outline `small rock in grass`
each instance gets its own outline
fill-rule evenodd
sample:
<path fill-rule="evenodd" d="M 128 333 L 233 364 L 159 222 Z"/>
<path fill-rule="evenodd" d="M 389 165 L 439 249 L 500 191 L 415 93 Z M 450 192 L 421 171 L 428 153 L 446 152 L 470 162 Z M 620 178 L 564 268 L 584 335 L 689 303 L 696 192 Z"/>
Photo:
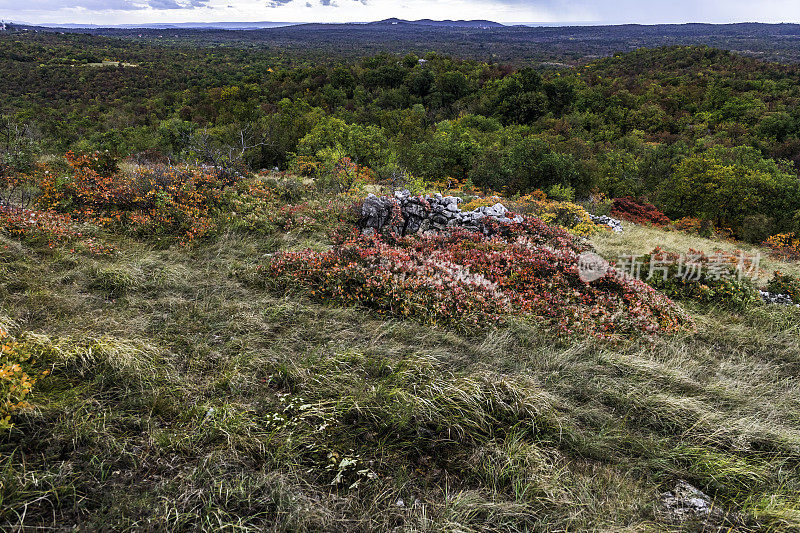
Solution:
<path fill-rule="evenodd" d="M 741 524 L 741 519 L 734 514 L 725 511 L 714 503 L 712 498 L 687 482 L 680 479 L 673 489 L 661 494 L 659 512 L 666 521 L 675 524 L 697 523 L 705 526 L 728 524 Z"/>

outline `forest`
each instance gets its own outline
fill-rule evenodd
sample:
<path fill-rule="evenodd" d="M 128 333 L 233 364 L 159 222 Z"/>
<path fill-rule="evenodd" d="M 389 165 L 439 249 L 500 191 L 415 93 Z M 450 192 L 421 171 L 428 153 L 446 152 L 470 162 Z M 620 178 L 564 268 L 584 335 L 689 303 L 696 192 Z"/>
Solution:
<path fill-rule="evenodd" d="M 400 56 L 381 54 L 346 63 L 334 58 L 319 62 L 230 48 L 188 49 L 81 35 L 12 35 L 0 40 L 2 63 L 0 90 L 6 97 L 4 162 L 24 172 L 41 153 L 105 151 L 115 158 L 129 157 L 235 165 L 251 170 L 316 165 L 314 172 L 324 172 L 345 156 L 386 179 L 409 174 L 428 181 L 455 182 L 511 195 L 563 186 L 582 199 L 594 191 L 615 198 L 629 196 L 646 198 L 671 218 L 702 218 L 752 243 L 800 229 L 800 197 L 796 163 L 800 165 L 800 115 L 797 110 L 799 66 L 759 62 L 727 51 L 699 46 L 643 50 L 593 61 L 567 70 L 461 60 L 431 52 Z"/>

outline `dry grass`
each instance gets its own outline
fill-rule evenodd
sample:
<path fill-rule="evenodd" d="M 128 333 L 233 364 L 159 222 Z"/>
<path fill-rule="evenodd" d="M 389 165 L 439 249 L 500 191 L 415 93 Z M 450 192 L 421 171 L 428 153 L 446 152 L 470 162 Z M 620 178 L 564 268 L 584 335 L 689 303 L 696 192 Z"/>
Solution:
<path fill-rule="evenodd" d="M 730 523 L 743 530 L 793 531 L 800 528 L 800 411 L 798 309 L 761 307 L 739 314 L 707 307 L 689 307 L 699 324 L 698 334 L 607 344 L 595 340 L 555 338 L 527 322 L 472 336 L 273 294 L 248 283 L 248 273 L 281 242 L 228 233 L 196 247 L 161 250 L 115 236 L 121 254 L 110 258 L 79 257 L 62 250 L 32 249 L 9 240 L 0 241 L 0 315 L 4 324 L 14 323 L 55 371 L 31 395 L 37 407 L 19 418 L 0 443 L 0 521 L 4 530 L 78 524 L 89 530 L 372 531 L 463 531 L 667 530 L 656 512 L 658 494 L 679 479 L 689 480 L 739 517 Z M 634 227 L 621 236 L 609 235 L 593 239 L 604 255 L 624 250 L 648 252 L 658 243 L 676 251 L 713 246 L 709 241 Z"/>
<path fill-rule="evenodd" d="M 726 252 L 734 252 L 740 250 L 752 256 L 760 253 L 761 259 L 760 266 L 767 278 L 771 277 L 773 271 L 777 270 L 800 277 L 800 262 L 792 261 L 782 261 L 770 256 L 765 248 L 740 242 L 733 242 L 722 240 L 713 240 L 676 231 L 664 231 L 657 228 L 623 222 L 625 230 L 621 235 L 611 232 L 605 232 L 589 237 L 590 241 L 600 254 L 610 260 L 614 260 L 621 255 L 631 254 L 640 255 L 648 254 L 658 246 L 669 252 L 684 253 L 691 249 L 702 251 L 708 254 L 713 254 L 717 249 Z M 762 279 L 763 285 L 768 280 Z"/>

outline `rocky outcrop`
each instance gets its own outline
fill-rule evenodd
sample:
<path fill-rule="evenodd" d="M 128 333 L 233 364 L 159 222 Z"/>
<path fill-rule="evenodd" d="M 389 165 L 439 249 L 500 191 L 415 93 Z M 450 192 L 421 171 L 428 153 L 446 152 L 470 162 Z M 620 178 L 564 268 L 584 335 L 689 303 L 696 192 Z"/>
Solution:
<path fill-rule="evenodd" d="M 611 228 L 611 230 L 617 233 L 623 233 L 623 227 L 621 221 L 605 215 L 599 216 L 594 215 L 590 214 L 591 220 L 597 224 L 605 225 Z"/>
<path fill-rule="evenodd" d="M 786 294 L 779 294 L 771 293 L 767 291 L 759 290 L 760 295 L 762 299 L 765 303 L 771 304 L 786 305 L 795 305 L 800 308 L 800 304 L 795 304 L 790 296 Z"/>
<path fill-rule="evenodd" d="M 672 490 L 662 493 L 660 497 L 660 504 L 658 512 L 665 521 L 686 527 L 690 524 L 695 524 L 690 530 L 707 531 L 724 531 L 720 526 L 727 526 L 724 530 L 729 531 L 743 525 L 741 518 L 737 514 L 726 511 L 714 503 L 712 498 L 685 481 L 679 480 Z"/>
<path fill-rule="evenodd" d="M 453 196 L 445 196 L 438 194 L 423 196 L 413 196 L 407 191 L 396 191 L 392 197 L 385 196 L 381 197 L 369 194 L 362 204 L 360 225 L 366 232 L 378 232 L 393 231 L 399 235 L 407 235 L 429 231 L 442 231 L 452 227 L 461 227 L 475 231 L 488 232 L 486 221 L 491 220 L 503 223 L 521 223 L 523 218 L 517 215 L 512 218 L 504 205 L 500 203 L 489 206 L 483 206 L 471 211 L 461 211 L 459 205 L 463 199 Z"/>

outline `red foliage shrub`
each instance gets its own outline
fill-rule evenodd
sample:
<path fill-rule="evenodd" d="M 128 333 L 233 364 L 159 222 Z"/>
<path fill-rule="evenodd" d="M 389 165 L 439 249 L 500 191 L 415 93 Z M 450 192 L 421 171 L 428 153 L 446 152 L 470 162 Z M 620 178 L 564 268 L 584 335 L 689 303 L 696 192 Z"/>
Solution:
<path fill-rule="evenodd" d="M 18 207 L 0 206 L 0 229 L 6 232 L 12 237 L 30 242 L 46 244 L 50 247 L 67 243 L 74 243 L 73 252 L 76 248 L 96 255 L 113 253 L 115 249 L 111 246 L 103 244 L 90 237 L 85 236 L 75 228 L 74 222 L 69 215 L 62 214 L 51 211 L 42 211 Z"/>
<path fill-rule="evenodd" d="M 0 227 L 11 236 L 20 239 L 30 239 L 42 241 L 51 246 L 67 241 L 75 235 L 71 227 L 72 221 L 69 216 L 49 211 L 40 211 L 18 207 L 0 206 Z"/>
<path fill-rule="evenodd" d="M 578 256 L 584 249 L 565 231 L 545 225 L 540 219 L 526 218 L 522 224 L 494 224 L 492 237 L 460 229 L 447 233 L 399 238 L 358 235 L 329 251 L 319 253 L 311 251 L 281 253 L 262 269 L 265 279 L 281 288 L 299 288 L 315 298 L 347 305 L 364 305 L 384 313 L 413 317 L 432 324 L 446 323 L 470 328 L 491 326 L 511 316 L 532 317 L 564 333 L 585 332 L 601 337 L 644 332 L 674 331 L 692 326 L 691 320 L 668 299 L 642 282 L 620 275 L 612 268 L 601 278 L 591 283 L 582 282 L 578 273 Z"/>
<path fill-rule="evenodd" d="M 643 200 L 638 200 L 632 197 L 628 196 L 614 199 L 612 208 L 611 215 L 637 224 L 650 224 L 658 226 L 669 224 L 670 219 L 653 205 Z"/>

